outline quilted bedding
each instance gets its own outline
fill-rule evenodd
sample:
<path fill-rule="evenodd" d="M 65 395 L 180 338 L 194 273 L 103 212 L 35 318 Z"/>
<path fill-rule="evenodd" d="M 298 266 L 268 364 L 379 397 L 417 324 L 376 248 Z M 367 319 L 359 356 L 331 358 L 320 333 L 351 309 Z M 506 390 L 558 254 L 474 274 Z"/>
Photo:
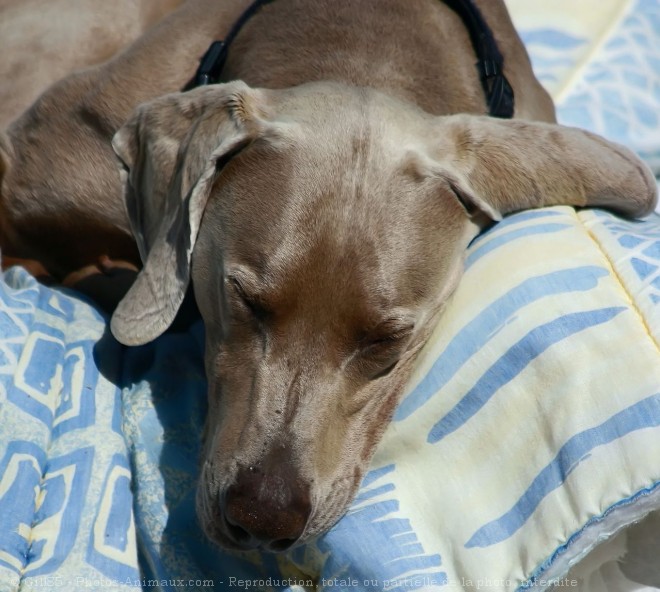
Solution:
<path fill-rule="evenodd" d="M 22 269 L 6 271 L 0 284 L 0 591 L 65 590 L 275 590 L 279 591 L 538 590 L 578 586 L 569 570 L 603 540 L 610 540 L 660 505 L 660 215 L 636 222 L 622 220 L 604 211 L 556 207 L 512 215 L 475 240 L 468 251 L 464 279 L 420 358 L 416 372 L 347 515 L 329 533 L 314 542 L 280 556 L 256 553 L 226 555 L 206 543 L 194 516 L 196 461 L 205 407 L 201 322 L 184 334 L 169 334 L 141 348 L 124 349 L 110 337 L 106 319 L 76 293 L 40 286 Z M 634 147 L 656 168 L 660 160 L 660 0 L 598 0 L 598 18 L 583 19 L 562 0 L 527 2 L 509 2 L 540 76 L 557 97 L 561 121 L 589 128 Z M 628 124 L 615 126 L 616 116 Z"/>

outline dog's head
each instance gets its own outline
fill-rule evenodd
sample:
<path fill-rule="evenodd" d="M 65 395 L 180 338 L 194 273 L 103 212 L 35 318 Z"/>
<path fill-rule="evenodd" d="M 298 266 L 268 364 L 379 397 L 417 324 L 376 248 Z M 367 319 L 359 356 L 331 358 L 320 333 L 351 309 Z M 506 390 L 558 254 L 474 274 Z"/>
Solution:
<path fill-rule="evenodd" d="M 631 196 L 641 195 L 648 178 L 632 155 L 587 133 L 545 124 L 500 121 L 476 116 L 434 117 L 375 91 L 322 83 L 277 91 L 252 89 L 239 82 L 164 97 L 141 107 L 115 137 L 114 146 L 124 164 L 128 208 L 145 267 L 112 318 L 112 332 L 125 344 L 140 344 L 154 339 L 172 323 L 191 277 L 206 329 L 206 368 L 209 385 L 209 405 L 198 494 L 198 515 L 207 534 L 225 547 L 283 550 L 329 528 L 340 517 L 358 487 L 375 446 L 396 405 L 413 361 L 440 309 L 459 281 L 466 246 L 484 222 L 523 207 L 570 201 L 578 185 L 578 206 L 594 198 L 637 214 Z"/>

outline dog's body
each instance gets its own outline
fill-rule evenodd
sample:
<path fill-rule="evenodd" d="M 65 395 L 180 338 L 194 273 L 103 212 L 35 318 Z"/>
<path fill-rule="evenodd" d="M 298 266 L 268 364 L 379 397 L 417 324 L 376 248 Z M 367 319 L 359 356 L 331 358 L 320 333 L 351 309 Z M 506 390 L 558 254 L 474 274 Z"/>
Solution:
<path fill-rule="evenodd" d="M 8 254 L 39 259 L 58 277 L 96 261 L 102 254 L 139 263 L 125 209 L 121 200 L 114 156 L 108 141 L 139 103 L 182 89 L 195 71 L 199 59 L 213 39 L 222 38 L 250 2 L 246 0 L 209 1 L 193 0 L 110 63 L 69 76 L 47 92 L 8 130 L 10 141 L 7 150 L 15 152 L 8 159 L 22 180 L 31 179 L 31 186 L 12 186 L 11 169 L 3 181 L 12 195 L 2 192 L 1 248 Z M 230 51 L 224 79 L 238 79 L 258 88 L 286 88 L 317 80 L 333 80 L 386 91 L 390 95 L 409 101 L 432 114 L 485 113 L 485 102 L 468 33 L 459 17 L 440 1 L 405 3 L 395 1 L 351 3 L 339 2 L 330 10 L 306 11 L 306 3 L 286 1 L 263 10 L 248 23 Z M 517 117 L 554 122 L 552 101 L 533 76 L 529 60 L 501 2 L 484 2 L 482 8 L 505 57 L 506 73 L 515 91 Z"/>
<path fill-rule="evenodd" d="M 111 3 L 104 0 L 0 0 L 0 36 L 3 50 L 0 56 L 0 130 L 4 129 L 15 119 L 51 84 L 76 70 L 106 61 L 138 37 L 151 26 L 180 4 L 182 0 L 115 0 Z"/>
<path fill-rule="evenodd" d="M 191 277 L 205 325 L 209 407 L 198 501 L 200 520 L 210 537 L 228 547 L 282 550 L 330 527 L 349 503 L 400 395 L 416 355 L 460 276 L 464 249 L 485 222 L 517 209 L 558 203 L 610 206 L 632 216 L 652 211 L 656 187 L 650 174 L 630 152 L 585 132 L 524 120 L 555 121 L 552 103 L 534 77 L 526 54 L 501 1 L 477 1 L 498 42 L 516 99 L 515 122 L 489 119 L 469 37 L 459 17 L 440 0 L 317 0 L 275 0 L 248 22 L 230 49 L 223 78 L 243 80 L 176 94 L 188 82 L 210 41 L 223 37 L 249 3 L 192 0 L 109 64 L 59 82 L 8 131 L 1 194 L 3 248 L 16 256 L 39 257 L 53 273 L 64 274 L 103 255 L 138 262 L 133 234 L 145 266 L 113 317 L 113 331 L 125 344 L 143 343 L 159 335 L 172 321 Z M 123 162 L 128 215 L 124 211 L 110 139 L 121 126 L 112 144 Z M 170 92 L 141 107 L 122 128 L 137 104 Z"/>

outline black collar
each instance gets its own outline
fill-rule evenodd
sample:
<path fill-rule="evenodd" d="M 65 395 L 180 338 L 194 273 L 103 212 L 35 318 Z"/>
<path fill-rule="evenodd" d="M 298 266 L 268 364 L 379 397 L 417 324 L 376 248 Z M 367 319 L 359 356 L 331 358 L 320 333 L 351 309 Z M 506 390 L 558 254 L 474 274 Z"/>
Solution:
<path fill-rule="evenodd" d="M 490 28 L 472 0 L 443 0 L 445 4 L 459 15 L 469 33 L 472 44 L 478 59 L 476 65 L 487 102 L 490 115 L 499 118 L 512 118 L 514 111 L 514 92 L 503 72 L 504 61 Z M 203 57 L 193 79 L 185 86 L 184 91 L 200 86 L 219 82 L 229 47 L 247 21 L 264 5 L 275 0 L 255 0 L 242 14 L 233 26 L 224 40 L 213 42 Z"/>
<path fill-rule="evenodd" d="M 479 72 L 490 115 L 501 118 L 512 118 L 514 111 L 514 96 L 513 89 L 503 73 L 504 61 L 490 28 L 472 0 L 443 0 L 447 6 L 456 12 L 461 18 L 470 36 L 472 44 L 478 59 L 476 66 Z"/>

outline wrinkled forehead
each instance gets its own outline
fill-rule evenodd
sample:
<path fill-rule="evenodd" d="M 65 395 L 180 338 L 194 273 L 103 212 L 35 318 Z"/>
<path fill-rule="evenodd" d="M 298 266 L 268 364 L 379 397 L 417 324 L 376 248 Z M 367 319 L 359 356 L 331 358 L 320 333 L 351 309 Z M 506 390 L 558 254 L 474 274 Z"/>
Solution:
<path fill-rule="evenodd" d="M 331 83 L 314 83 L 270 94 L 268 99 L 277 115 L 274 119 L 274 129 L 281 129 L 281 137 L 292 139 L 303 157 L 333 157 L 341 162 L 347 159 L 351 161 L 356 157 L 370 155 L 372 164 L 382 164 L 374 160 L 380 156 L 389 160 L 400 158 L 410 149 L 418 149 L 434 117 L 426 113 L 411 103 L 399 100 L 371 88 L 353 87 Z"/>
<path fill-rule="evenodd" d="M 315 243 L 347 241 L 358 231 L 364 237 L 371 227 L 385 222 L 384 218 L 396 214 L 385 207 L 391 196 L 404 189 L 405 180 L 398 175 L 404 161 L 400 156 L 390 153 L 365 121 L 350 126 L 338 121 L 341 129 L 314 128 L 304 123 L 291 124 L 284 137 L 258 139 L 228 163 L 218 178 L 207 211 L 207 216 L 220 219 L 225 227 L 226 248 L 238 252 L 253 252 L 253 240 L 268 240 L 270 244 L 262 244 L 262 250 L 273 256 L 279 244 L 290 241 L 294 236 L 301 243 L 300 250 Z M 246 237 L 250 237 L 251 245 L 246 244 Z M 340 246 L 327 244 L 327 248 Z"/>
<path fill-rule="evenodd" d="M 387 211 L 374 211 L 374 206 L 396 208 L 392 215 L 400 216 L 408 204 L 401 198 L 417 180 L 413 166 L 423 151 L 421 134 L 417 128 L 424 125 L 424 114 L 369 89 L 311 85 L 308 89 L 274 93 L 270 107 L 277 114 L 259 137 L 226 165 L 217 180 L 211 207 L 217 207 L 231 217 L 233 226 L 265 224 L 269 234 L 280 230 L 286 233 L 295 222 L 300 232 L 316 235 L 327 225 L 335 223 L 340 231 L 345 225 L 383 217 Z"/>
<path fill-rule="evenodd" d="M 278 107 L 280 116 L 274 132 L 256 140 L 227 164 L 217 179 L 203 224 L 216 226 L 211 233 L 220 241 L 225 263 L 245 266 L 278 277 L 298 277 L 300 281 L 329 282 L 327 289 L 337 289 L 332 280 L 340 275 L 353 285 L 365 284 L 365 290 L 379 289 L 388 300 L 387 291 L 419 293 L 426 273 L 423 267 L 429 249 L 437 251 L 437 237 L 428 237 L 429 220 L 440 215 L 432 181 L 425 180 L 419 171 L 420 139 L 415 130 L 421 118 L 416 113 L 398 114 L 391 100 L 357 92 L 346 97 L 322 95 Z M 445 225 L 440 219 L 435 227 Z"/>

